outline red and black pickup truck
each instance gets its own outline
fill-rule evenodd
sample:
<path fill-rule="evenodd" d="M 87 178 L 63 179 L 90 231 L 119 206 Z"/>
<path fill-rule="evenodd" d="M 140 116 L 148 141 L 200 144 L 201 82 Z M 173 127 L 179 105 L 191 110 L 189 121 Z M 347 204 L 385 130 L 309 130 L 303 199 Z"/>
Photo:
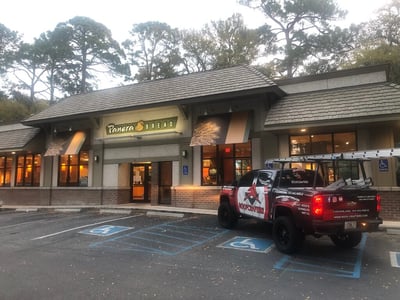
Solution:
<path fill-rule="evenodd" d="M 221 227 L 232 228 L 241 217 L 255 218 L 272 223 L 272 234 L 275 245 L 279 251 L 289 254 L 299 250 L 306 235 L 313 235 L 317 237 L 328 235 L 336 246 L 350 248 L 357 246 L 361 242 L 362 232 L 378 231 L 382 220 L 379 216 L 380 208 L 380 197 L 375 190 L 371 188 L 372 182 L 371 178 L 366 178 L 362 158 L 349 161 L 310 160 L 306 162 L 311 169 L 285 168 L 286 164 L 282 163 L 281 168 L 252 170 L 230 186 L 224 186 L 221 191 L 218 212 L 218 220 Z"/>

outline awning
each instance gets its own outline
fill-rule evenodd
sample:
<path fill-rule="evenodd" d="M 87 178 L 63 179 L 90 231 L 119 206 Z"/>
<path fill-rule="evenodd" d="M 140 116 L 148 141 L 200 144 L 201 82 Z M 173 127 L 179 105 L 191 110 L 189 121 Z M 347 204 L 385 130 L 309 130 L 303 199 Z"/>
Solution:
<path fill-rule="evenodd" d="M 86 138 L 86 134 L 82 131 L 78 131 L 71 135 L 63 135 L 55 137 L 50 143 L 44 156 L 48 156 L 69 155 L 74 155 L 78 154 Z"/>
<path fill-rule="evenodd" d="M 249 112 L 245 111 L 246 112 L 238 112 L 208 116 L 203 116 L 198 118 L 198 121 L 194 129 L 190 145 L 191 146 L 225 144 L 244 143 L 248 141 L 250 128 L 249 121 Z"/>

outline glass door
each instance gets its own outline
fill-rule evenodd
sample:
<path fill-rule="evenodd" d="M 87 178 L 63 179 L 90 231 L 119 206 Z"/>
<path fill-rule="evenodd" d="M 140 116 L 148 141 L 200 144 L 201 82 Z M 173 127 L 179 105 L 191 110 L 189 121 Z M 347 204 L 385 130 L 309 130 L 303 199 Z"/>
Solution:
<path fill-rule="evenodd" d="M 167 205 L 171 204 L 171 199 L 172 175 L 172 162 L 170 161 L 166 161 L 164 162 L 160 162 L 159 165 L 159 204 L 163 204 Z"/>
<path fill-rule="evenodd" d="M 151 190 L 151 164 L 132 164 L 131 169 L 131 190 L 132 202 L 150 202 Z"/>

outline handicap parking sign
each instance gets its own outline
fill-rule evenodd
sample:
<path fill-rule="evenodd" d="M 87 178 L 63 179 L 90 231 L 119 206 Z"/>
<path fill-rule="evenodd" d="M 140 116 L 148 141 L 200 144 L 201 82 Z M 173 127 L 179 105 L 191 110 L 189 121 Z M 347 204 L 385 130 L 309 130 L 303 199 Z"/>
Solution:
<path fill-rule="evenodd" d="M 255 252 L 268 253 L 271 248 L 273 244 L 273 241 L 267 239 L 248 237 L 243 237 L 237 236 L 219 245 L 218 247 L 225 248 L 229 248 L 238 250 L 242 250 Z"/>
<path fill-rule="evenodd" d="M 379 171 L 382 172 L 388 172 L 389 170 L 389 163 L 388 159 L 379 159 Z"/>
<path fill-rule="evenodd" d="M 107 225 L 103 225 L 103 226 L 96 227 L 91 229 L 87 229 L 79 232 L 79 233 L 91 235 L 102 236 L 108 236 L 124 231 L 131 229 L 132 229 L 132 227 L 120 226 Z"/>

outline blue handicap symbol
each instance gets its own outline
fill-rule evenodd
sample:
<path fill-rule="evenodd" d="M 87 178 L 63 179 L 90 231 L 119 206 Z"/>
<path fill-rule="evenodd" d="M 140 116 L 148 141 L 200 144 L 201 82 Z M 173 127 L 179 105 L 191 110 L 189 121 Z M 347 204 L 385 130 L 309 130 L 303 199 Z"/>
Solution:
<path fill-rule="evenodd" d="M 243 250 L 257 252 L 261 252 L 265 253 L 268 252 L 273 244 L 272 240 L 258 238 L 248 237 L 241 237 L 237 236 L 225 242 L 218 246 L 219 247 L 226 248 L 230 248 L 239 250 Z"/>
<path fill-rule="evenodd" d="M 124 231 L 131 229 L 131 227 L 122 226 L 104 225 L 102 226 L 96 227 L 91 229 L 87 229 L 80 232 L 80 233 L 92 235 L 103 236 L 108 236 Z"/>

